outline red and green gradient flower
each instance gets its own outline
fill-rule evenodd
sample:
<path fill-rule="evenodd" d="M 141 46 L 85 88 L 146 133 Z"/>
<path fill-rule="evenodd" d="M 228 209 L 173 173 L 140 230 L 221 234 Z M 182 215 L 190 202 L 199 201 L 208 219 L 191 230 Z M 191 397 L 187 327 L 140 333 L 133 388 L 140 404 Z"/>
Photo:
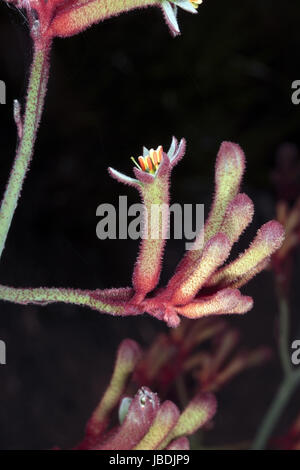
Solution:
<path fill-rule="evenodd" d="M 203 229 L 197 236 L 192 250 L 186 251 L 174 274 L 165 287 L 158 288 L 168 226 L 169 193 L 171 172 L 184 155 L 186 145 L 183 138 L 179 143 L 174 137 L 169 151 L 165 153 L 160 146 L 156 151 L 144 149 L 144 156 L 137 159 L 133 177 L 126 176 L 111 168 L 109 170 L 111 176 L 121 182 L 136 188 L 140 194 L 144 205 L 144 228 L 149 236 L 143 236 L 132 276 L 132 287 L 118 289 L 94 290 L 80 290 L 53 288 L 24 289 L 0 286 L 0 297 L 4 300 L 25 304 L 33 302 L 43 304 L 58 302 L 71 303 L 84 306 L 88 306 L 101 312 L 123 316 L 147 313 L 173 327 L 179 326 L 181 316 L 192 319 L 227 314 L 243 314 L 252 309 L 254 299 L 241 293 L 240 288 L 267 266 L 273 253 L 280 248 L 284 239 L 284 229 L 280 223 L 273 220 L 264 224 L 258 231 L 251 245 L 233 261 L 228 261 L 232 248 L 252 220 L 254 210 L 252 200 L 245 194 L 239 191 L 245 167 L 245 157 L 239 145 L 228 142 L 222 144 L 217 157 L 215 173 L 215 192 L 212 207 Z M 165 208 L 158 219 L 150 217 L 152 205 Z"/>
<path fill-rule="evenodd" d="M 182 413 L 172 401 L 167 400 L 161 403 L 157 394 L 152 392 L 148 387 L 142 386 L 132 398 L 124 394 L 132 373 L 141 357 L 141 351 L 136 342 L 127 339 L 122 342 L 119 348 L 111 381 L 98 405 L 87 424 L 84 439 L 75 449 L 80 450 L 189 450 L 189 442 L 187 437 L 208 423 L 215 414 L 217 405 L 214 395 L 207 393 L 198 394 L 192 399 Z M 119 424 L 114 427 L 110 427 L 111 415 L 117 407 L 119 412 Z"/>
<path fill-rule="evenodd" d="M 58 36 L 63 37 L 72 36 L 105 19 L 133 9 L 151 6 L 157 6 L 163 9 L 165 16 L 173 34 L 179 34 L 179 29 L 176 17 L 177 5 L 189 11 L 195 12 L 199 1 L 193 2 L 188 0 L 127 0 L 6 0 L 7 3 L 13 4 L 16 8 L 23 9 L 27 17 L 30 34 L 33 42 L 33 56 L 25 105 L 23 108 L 18 100 L 14 100 L 14 118 L 17 130 L 17 146 L 16 153 L 9 178 L 0 207 L 0 258 L 4 249 L 15 211 L 19 202 L 22 189 L 31 161 L 37 134 L 42 115 L 48 83 L 50 63 L 49 57 L 53 39 Z M 53 300 L 71 301 L 71 303 L 89 304 L 111 313 L 123 313 L 123 301 L 128 297 L 128 291 L 111 291 L 107 299 L 107 292 L 101 293 L 97 291 L 97 299 L 84 292 L 67 289 L 48 289 L 47 302 Z M 160 162 L 149 159 L 139 171 L 147 170 L 150 176 L 157 172 L 162 174 L 159 168 Z M 2 286 L 3 300 L 14 297 L 20 299 L 18 291 Z M 30 295 L 44 296 L 47 290 L 43 289 L 36 291 L 31 290 Z M 151 290 L 150 277 L 154 275 L 150 271 L 144 275 L 149 282 L 147 289 Z M 134 276 L 140 285 L 142 274 Z M 158 251 L 153 245 L 152 252 L 154 258 Z M 25 293 L 27 289 L 22 289 L 22 298 Z M 161 167 L 166 169 L 166 164 L 162 163 Z M 98 296 L 102 296 L 100 302 Z M 147 255 L 151 253 L 146 250 Z"/>
<path fill-rule="evenodd" d="M 201 0 L 190 1 L 192 0 L 5 0 L 9 3 L 13 3 L 16 7 L 26 10 L 28 16 L 31 32 L 33 39 L 41 42 L 48 41 L 55 37 L 67 37 L 80 33 L 92 25 L 109 18 L 134 9 L 152 6 L 160 7 L 170 28 L 171 32 L 175 35 L 180 34 L 177 18 L 177 6 L 192 13 L 196 13 Z"/>
<path fill-rule="evenodd" d="M 251 310 L 253 303 L 252 298 L 242 295 L 239 289 L 268 264 L 270 257 L 282 244 L 284 236 L 283 227 L 276 221 L 269 222 L 262 226 L 249 248 L 235 260 L 225 264 L 230 254 L 232 248 L 252 219 L 254 211 L 253 204 L 248 196 L 240 192 L 240 186 L 245 167 L 245 157 L 239 146 L 225 141 L 221 147 L 216 161 L 215 196 L 210 214 L 203 230 L 196 239 L 194 249 L 187 251 L 166 287 L 148 297 L 145 295 L 153 291 L 159 281 L 165 241 L 165 235 L 168 225 L 161 216 L 160 238 L 156 239 L 147 238 L 142 241 L 139 254 L 133 274 L 133 297 L 127 304 L 127 308 L 133 307 L 136 313 L 148 312 L 155 317 L 165 321 L 170 326 L 177 326 L 180 321 L 179 316 L 198 318 L 209 315 L 228 314 L 241 314 Z M 159 152 L 144 150 L 144 156 L 139 159 L 142 167 L 134 169 L 136 179 L 121 174 L 115 170 L 109 169 L 110 174 L 119 181 L 137 188 L 141 195 L 148 217 L 151 212 L 151 205 L 169 204 L 169 184 L 171 171 L 183 156 L 185 149 L 184 138 L 178 143 L 174 137 L 169 151 L 165 153 L 159 147 Z M 161 161 L 152 172 L 152 159 L 158 153 L 162 154 Z M 203 246 L 199 248 L 201 239 L 205 239 Z M 145 223 L 149 230 L 150 218 Z"/>
<path fill-rule="evenodd" d="M 133 285 L 135 293 L 133 304 L 137 304 L 144 299 L 146 295 L 156 287 L 158 283 L 160 275 L 162 262 L 162 255 L 165 247 L 168 225 L 169 189 L 171 171 L 184 155 L 185 149 L 185 141 L 183 138 L 179 144 L 174 137 L 169 150 L 166 154 L 160 145 L 156 151 L 152 149 L 149 151 L 144 147 L 144 157 L 139 157 L 137 167 L 134 167 L 135 178 L 128 177 L 109 167 L 110 175 L 119 181 L 134 187 L 139 191 L 145 208 L 145 218 L 143 226 L 144 234 L 133 275 Z M 165 209 L 160 212 L 157 218 L 153 218 L 153 212 L 152 208 L 161 208 Z"/>

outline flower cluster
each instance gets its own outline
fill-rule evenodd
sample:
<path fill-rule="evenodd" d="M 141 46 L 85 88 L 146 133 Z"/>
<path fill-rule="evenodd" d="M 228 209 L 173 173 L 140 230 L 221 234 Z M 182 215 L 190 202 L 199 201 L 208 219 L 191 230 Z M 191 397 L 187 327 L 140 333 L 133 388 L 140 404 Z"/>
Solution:
<path fill-rule="evenodd" d="M 162 449 L 173 450 L 184 450 L 189 449 L 189 442 L 187 437 L 210 421 L 216 412 L 216 401 L 213 395 L 208 393 L 199 394 L 194 397 L 181 414 L 175 403 L 167 400 L 160 404 L 158 396 L 147 387 L 143 386 L 137 392 L 133 398 L 123 395 L 126 389 L 127 383 L 141 356 L 141 351 L 137 343 L 131 340 L 124 340 L 119 347 L 114 370 L 110 383 L 87 425 L 84 440 L 75 448 L 79 450 L 158 450 Z M 109 427 L 111 415 L 117 406 L 119 410 L 119 424 L 113 428 Z"/>
<path fill-rule="evenodd" d="M 184 138 L 179 143 L 174 137 L 167 153 L 160 147 L 155 151 L 144 148 L 144 155 L 138 159 L 137 167 L 133 169 L 135 178 L 129 177 L 109 167 L 109 174 L 117 180 L 137 189 L 141 196 L 144 207 L 143 235 L 139 252 L 132 276 L 132 287 L 101 290 L 86 290 L 58 288 L 15 288 L 0 286 L 0 298 L 20 304 L 37 303 L 44 305 L 54 302 L 61 302 L 87 306 L 101 312 L 124 316 L 147 313 L 173 327 L 178 327 L 181 317 L 195 319 L 212 315 L 235 314 L 243 314 L 252 309 L 253 301 L 251 297 L 242 295 L 239 289 L 269 264 L 271 255 L 283 244 L 284 230 L 281 224 L 274 220 L 266 223 L 259 229 L 255 238 L 248 249 L 234 260 L 226 264 L 232 248 L 252 219 L 254 210 L 252 201 L 246 194 L 240 193 L 240 186 L 245 167 L 245 158 L 240 146 L 226 141 L 221 146 L 216 160 L 215 183 L 215 193 L 212 207 L 205 225 L 197 237 L 191 250 L 187 250 L 173 276 L 165 287 L 157 289 L 161 272 L 163 256 L 168 228 L 170 175 L 174 167 L 184 155 L 186 146 Z M 153 206 L 165 208 L 157 217 L 151 217 Z"/>
<path fill-rule="evenodd" d="M 180 377 L 186 378 L 192 373 L 198 391 L 203 392 L 211 391 L 216 392 L 230 380 L 245 369 L 260 365 L 270 358 L 271 351 L 265 347 L 261 347 L 252 351 L 243 349 L 239 345 L 240 336 L 237 330 L 229 327 L 227 323 L 218 318 L 204 318 L 193 324 L 185 319 L 178 328 L 170 330 L 168 334 L 160 334 L 138 364 L 134 376 L 137 383 L 155 387 L 162 394 L 166 394 L 173 383 Z"/>
<path fill-rule="evenodd" d="M 249 248 L 235 260 L 224 266 L 234 244 L 251 221 L 253 216 L 253 204 L 247 195 L 240 193 L 240 186 L 245 166 L 245 157 L 239 146 L 228 142 L 222 144 L 216 161 L 215 194 L 213 205 L 204 229 L 196 238 L 194 248 L 186 253 L 166 287 L 153 294 L 159 280 L 168 224 L 165 210 L 158 222 L 158 238 L 151 238 L 151 205 L 169 205 L 169 185 L 171 171 L 184 155 L 185 149 L 185 140 L 178 141 L 174 138 L 167 154 L 159 148 L 161 162 L 148 171 L 144 163 L 150 161 L 156 153 L 145 148 L 143 162 L 144 167 L 134 168 L 135 178 L 126 176 L 113 169 L 109 169 L 111 176 L 119 181 L 136 188 L 141 195 L 145 208 L 144 230 L 148 230 L 147 236 L 143 237 L 140 250 L 133 274 L 133 290 L 131 298 L 123 304 L 128 314 L 138 314 L 147 312 L 157 318 L 165 321 L 169 326 L 176 327 L 180 322 L 179 316 L 190 318 L 198 318 L 209 315 L 228 314 L 241 314 L 251 310 L 253 303 L 252 298 L 242 295 L 239 289 L 269 264 L 270 257 L 282 244 L 284 236 L 283 226 L 276 221 L 268 222 L 261 227 Z M 205 245 L 201 246 L 200 240 L 204 240 Z"/>

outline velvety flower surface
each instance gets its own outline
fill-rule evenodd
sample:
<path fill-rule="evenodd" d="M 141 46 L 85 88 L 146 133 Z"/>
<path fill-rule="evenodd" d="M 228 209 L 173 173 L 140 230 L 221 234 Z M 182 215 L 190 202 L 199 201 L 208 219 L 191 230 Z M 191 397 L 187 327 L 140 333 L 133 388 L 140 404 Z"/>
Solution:
<path fill-rule="evenodd" d="M 262 226 L 248 249 L 236 259 L 226 264 L 232 248 L 251 221 L 254 213 L 253 203 L 247 195 L 240 192 L 240 187 L 245 167 L 245 158 L 240 146 L 226 141 L 221 146 L 216 162 L 215 183 L 215 195 L 211 210 L 204 228 L 195 240 L 194 249 L 188 250 L 165 288 L 153 293 L 153 289 L 157 286 L 161 270 L 161 264 L 165 243 L 165 234 L 168 224 L 164 219 L 166 211 L 160 219 L 160 236 L 154 240 L 149 236 L 142 240 L 139 254 L 133 275 L 133 294 L 131 299 L 124 305 L 124 309 L 133 314 L 146 312 L 174 327 L 178 326 L 181 316 L 194 319 L 210 315 L 229 314 L 242 314 L 250 310 L 254 304 L 252 298 L 241 294 L 239 289 L 258 273 L 268 265 L 271 256 L 282 244 L 284 237 L 284 230 L 281 224 L 276 221 L 270 221 Z M 151 231 L 149 214 L 153 205 L 169 204 L 169 187 L 170 175 L 173 168 L 183 156 L 185 149 L 184 138 L 179 142 L 174 138 L 167 154 L 160 149 L 161 161 L 152 172 L 145 164 L 154 154 L 154 150 L 149 151 L 145 148 L 141 167 L 134 168 L 135 178 L 124 175 L 113 169 L 109 169 L 110 174 L 119 181 L 137 188 L 142 197 L 148 219 L 143 224 Z M 151 292 L 152 296 L 145 296 Z"/>
<path fill-rule="evenodd" d="M 174 138 L 167 154 L 160 146 L 156 151 L 144 148 L 144 156 L 138 159 L 139 163 L 134 169 L 135 178 L 128 177 L 111 168 L 109 170 L 111 176 L 119 181 L 136 188 L 140 193 L 144 207 L 143 238 L 133 274 L 133 287 L 135 291 L 135 295 L 132 303 L 137 304 L 144 299 L 146 294 L 154 289 L 158 283 L 160 275 L 162 262 L 162 255 L 166 242 L 168 227 L 168 218 L 170 175 L 172 170 L 184 155 L 185 149 L 185 142 L 183 138 L 179 144 Z M 162 207 L 164 209 L 157 217 L 153 217 L 153 209 Z"/>
<path fill-rule="evenodd" d="M 216 401 L 213 395 L 208 393 L 195 395 L 182 413 L 173 402 L 167 400 L 161 403 L 156 393 L 152 392 L 149 388 L 144 386 L 139 389 L 133 398 L 124 395 L 127 383 L 139 360 L 141 355 L 140 347 L 133 340 L 124 340 L 120 345 L 111 381 L 102 398 L 87 425 L 84 440 L 75 448 L 82 450 L 184 450 L 189 449 L 189 442 L 187 437 L 210 421 L 216 412 Z M 119 425 L 110 427 L 111 414 L 119 407 Z"/>
<path fill-rule="evenodd" d="M 27 12 L 31 34 L 34 40 L 42 45 L 46 41 L 48 41 L 57 36 L 64 37 L 71 36 L 83 31 L 92 25 L 109 18 L 134 9 L 152 6 L 160 7 L 164 14 L 166 21 L 170 28 L 172 34 L 176 35 L 180 33 L 177 18 L 177 6 L 192 13 L 196 13 L 196 9 L 201 2 L 197 0 L 193 2 L 189 0 L 88 0 L 6 0 L 6 1 Z"/>
<path fill-rule="evenodd" d="M 225 142 L 220 147 L 215 166 L 215 194 L 210 212 L 202 230 L 197 236 L 192 248 L 186 252 L 166 286 L 158 288 L 169 221 L 169 193 L 171 172 L 184 155 L 186 146 L 184 138 L 179 142 L 174 137 L 167 153 L 160 145 L 156 150 L 144 149 L 143 155 L 135 160 L 134 177 L 127 176 L 110 167 L 109 172 L 116 180 L 137 189 L 143 201 L 143 227 L 139 254 L 133 270 L 132 287 L 107 289 L 86 290 L 63 288 L 13 288 L 0 285 L 0 294 L 2 299 L 22 304 L 37 303 L 44 305 L 55 302 L 61 302 L 87 306 L 100 312 L 123 316 L 147 313 L 173 327 L 178 327 L 181 317 L 195 319 L 213 315 L 236 314 L 243 314 L 252 309 L 253 301 L 251 297 L 243 295 L 239 289 L 269 264 L 271 256 L 280 248 L 284 239 L 284 227 L 277 221 L 273 220 L 266 223 L 259 229 L 256 236 L 248 248 L 235 259 L 228 262 L 232 248 L 252 219 L 254 211 L 253 203 L 247 195 L 239 191 L 245 167 L 245 155 L 237 144 Z"/>

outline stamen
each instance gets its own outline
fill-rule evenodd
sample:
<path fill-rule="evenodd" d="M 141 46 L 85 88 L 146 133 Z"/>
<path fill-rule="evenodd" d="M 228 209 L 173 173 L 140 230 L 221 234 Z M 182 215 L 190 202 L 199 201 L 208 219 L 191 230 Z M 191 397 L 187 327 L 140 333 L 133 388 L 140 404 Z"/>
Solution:
<path fill-rule="evenodd" d="M 158 163 L 160 163 L 162 159 L 163 149 L 164 148 L 160 145 L 157 150 L 158 159 Z"/>
<path fill-rule="evenodd" d="M 162 159 L 163 153 L 163 149 L 161 145 L 155 150 L 150 148 L 149 155 L 143 157 L 141 156 L 138 157 L 138 163 L 132 156 L 131 159 L 137 167 L 138 168 L 143 171 L 147 172 L 154 175 L 157 170 Z"/>
<path fill-rule="evenodd" d="M 152 158 L 155 168 L 157 168 L 159 163 L 158 158 L 158 156 L 157 151 L 153 151 L 153 155 Z"/>
<path fill-rule="evenodd" d="M 154 171 L 154 169 L 151 157 L 149 155 L 146 160 L 147 162 L 147 163 L 150 173 L 153 173 Z M 150 154 L 151 156 L 151 151 Z"/>
<path fill-rule="evenodd" d="M 146 171 L 146 167 L 145 163 L 144 158 L 140 156 L 139 158 L 138 156 L 138 160 L 141 167 L 143 171 Z"/>
<path fill-rule="evenodd" d="M 134 157 L 131 157 L 131 159 L 137 167 L 138 169 L 142 170 L 141 166 L 137 163 Z"/>

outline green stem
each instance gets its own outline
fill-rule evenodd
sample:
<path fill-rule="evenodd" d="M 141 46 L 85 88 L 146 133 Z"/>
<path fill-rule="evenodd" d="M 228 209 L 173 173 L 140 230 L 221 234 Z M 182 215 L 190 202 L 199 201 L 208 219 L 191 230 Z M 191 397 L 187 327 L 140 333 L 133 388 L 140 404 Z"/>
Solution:
<path fill-rule="evenodd" d="M 95 291 L 74 289 L 58 288 L 14 288 L 0 285 L 0 299 L 11 302 L 24 305 L 33 304 L 45 305 L 58 302 L 89 307 L 95 310 L 113 315 L 125 315 L 124 304 L 112 301 L 107 297 L 101 296 L 99 290 Z"/>
<path fill-rule="evenodd" d="M 290 376 L 285 378 L 281 384 L 274 399 L 271 404 L 263 421 L 259 429 L 259 431 L 254 441 L 252 446 L 252 450 L 260 450 L 264 449 L 271 435 L 273 430 L 288 402 L 290 398 L 295 391 L 300 381 L 300 373 L 293 372 Z"/>
<path fill-rule="evenodd" d="M 48 59 L 50 42 L 41 48 L 35 48 L 34 53 L 29 82 L 24 118 L 22 125 L 22 132 L 15 159 L 9 179 L 1 205 L 0 212 L 0 259 L 2 254 L 13 217 L 15 211 L 32 155 L 38 127 L 42 111 L 45 95 L 48 76 Z"/>
<path fill-rule="evenodd" d="M 279 353 L 284 374 L 284 377 L 274 398 L 263 420 L 252 446 L 252 450 L 261 450 L 265 448 L 274 429 L 282 413 L 286 407 L 292 394 L 294 393 L 300 382 L 300 370 L 295 371 L 292 366 L 289 354 L 290 349 L 289 340 L 289 335 L 290 331 L 289 325 L 290 317 L 288 301 L 284 294 L 279 289 Z"/>

